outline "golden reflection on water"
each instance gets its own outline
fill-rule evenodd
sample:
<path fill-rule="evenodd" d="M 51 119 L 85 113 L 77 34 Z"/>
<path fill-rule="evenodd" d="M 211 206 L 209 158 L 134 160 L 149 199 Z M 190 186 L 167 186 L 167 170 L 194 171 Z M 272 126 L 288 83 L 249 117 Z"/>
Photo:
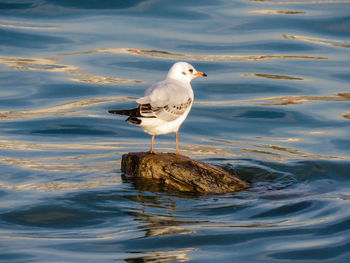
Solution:
<path fill-rule="evenodd" d="M 123 143 L 113 142 L 92 142 L 76 143 L 72 142 L 66 143 L 45 143 L 31 142 L 19 140 L 11 140 L 5 137 L 0 137 L 0 148 L 3 149 L 17 150 L 36 151 L 59 150 L 121 150 L 131 148 L 133 148 L 140 143 L 134 142 Z"/>
<path fill-rule="evenodd" d="M 197 158 L 204 157 L 215 156 L 220 155 L 218 156 L 233 157 L 237 157 L 240 155 L 229 151 L 231 149 L 227 147 L 211 146 L 205 145 L 183 144 L 182 144 L 181 150 L 184 152 L 188 152 L 188 154 Z"/>
<path fill-rule="evenodd" d="M 213 138 L 204 138 L 200 141 L 207 142 L 214 142 L 217 144 L 224 144 L 225 146 L 220 148 L 225 148 L 227 153 L 234 152 L 239 152 L 242 154 L 238 155 L 242 158 L 249 158 L 249 156 L 245 156 L 244 152 L 257 154 L 259 159 L 272 161 L 279 162 L 285 162 L 289 160 L 298 159 L 315 159 L 313 158 L 328 160 L 350 160 L 350 157 L 341 156 L 337 156 L 317 154 L 308 153 L 291 147 L 283 146 L 276 144 L 276 142 L 289 143 L 293 143 L 302 141 L 302 138 L 278 138 L 256 137 L 252 138 L 248 137 L 246 141 L 231 141 Z M 329 135 L 330 133 L 326 131 L 317 131 L 315 134 L 312 130 L 308 134 L 316 136 L 322 135 L 321 136 Z M 218 157 L 220 153 L 217 152 Z"/>
<path fill-rule="evenodd" d="M 248 77 L 255 77 L 266 78 L 273 79 L 290 80 L 306 80 L 303 78 L 290 76 L 280 75 L 272 74 L 254 73 L 243 73 L 245 74 L 241 74 L 241 76 Z"/>
<path fill-rule="evenodd" d="M 107 77 L 89 74 L 76 72 L 68 71 L 70 72 L 66 72 L 66 73 L 75 77 L 78 77 L 76 78 L 70 78 L 70 80 L 78 82 L 83 82 L 99 84 L 107 84 L 136 83 L 142 83 L 142 81 L 136 80 L 119 78 L 111 77 Z"/>
<path fill-rule="evenodd" d="M 67 75 L 74 76 L 74 78 L 70 78 L 71 80 L 81 82 L 95 83 L 102 84 L 114 84 L 137 83 L 142 83 L 142 81 L 133 79 L 128 79 L 111 77 L 107 77 L 77 72 L 77 70 L 80 68 L 76 66 L 60 63 L 58 59 L 52 58 L 30 58 L 16 57 L 0 56 L 0 63 L 12 69 L 19 70 L 30 70 L 56 72 L 63 73 Z"/>
<path fill-rule="evenodd" d="M 297 15 L 304 14 L 307 12 L 301 11 L 297 11 L 279 10 L 252 10 L 247 12 L 247 13 L 254 14 L 268 14 L 276 15 L 282 14 L 291 15 Z"/>
<path fill-rule="evenodd" d="M 10 165 L 14 165 L 26 169 L 42 171 L 51 172 L 63 173 L 78 172 L 82 173 L 97 172 L 108 171 L 120 168 L 119 162 L 113 161 L 93 161 L 94 158 L 104 158 L 120 154 L 106 154 L 90 155 L 67 157 L 61 157 L 39 158 L 13 158 L 5 156 L 0 156 L 0 163 Z M 78 160 L 83 160 L 85 161 L 76 162 L 74 162 Z"/>
<path fill-rule="evenodd" d="M 132 149 L 132 143 L 121 144 L 104 142 L 94 143 L 35 143 L 31 142 L 10 140 L 3 137 L 0 140 L 0 145 L 1 149 L 12 150 L 33 151 L 31 152 L 40 151 L 49 153 L 52 152 L 53 157 L 33 157 L 23 158 L 4 156 L 0 156 L 0 163 L 19 167 L 23 169 L 67 174 L 85 173 L 89 174 L 94 173 L 98 174 L 113 171 L 111 170 L 120 169 L 120 161 L 114 160 L 119 158 L 121 153 L 114 151 L 128 150 Z M 79 182 L 59 181 L 39 183 L 35 182 L 25 183 L 10 185 L 5 182 L 0 182 L 0 186 L 12 190 L 54 191 L 69 190 L 91 188 L 120 184 L 122 182 L 119 175 L 111 176 L 100 176 L 97 178 L 80 181 Z M 88 150 L 105 150 L 108 152 L 92 154 L 73 154 L 61 156 L 57 156 L 56 152 L 60 153 L 63 150 L 78 150 L 81 152 Z"/>
<path fill-rule="evenodd" d="M 82 108 L 94 106 L 102 104 L 119 102 L 132 101 L 137 98 L 131 97 L 99 97 L 97 98 L 93 98 L 80 100 L 67 103 L 55 106 L 49 107 L 45 107 L 40 109 L 17 111 L 0 111 L 0 121 L 14 120 L 19 119 L 31 119 L 40 118 L 70 116 L 100 117 L 100 116 L 88 114 L 88 113 L 80 109 Z"/>
<path fill-rule="evenodd" d="M 268 98 L 254 99 L 257 101 L 273 101 L 270 103 L 263 103 L 257 105 L 272 106 L 291 105 L 296 104 L 300 104 L 313 101 L 340 101 L 338 102 L 345 101 L 350 101 L 350 93 L 336 93 L 335 95 L 331 96 L 309 96 L 305 95 L 297 96 L 290 96 L 272 97 Z"/>
<path fill-rule="evenodd" d="M 187 254 L 196 250 L 198 250 L 195 248 L 188 248 L 184 249 L 173 250 L 159 251 L 132 251 L 127 253 L 134 254 L 136 257 L 134 257 L 126 258 L 125 261 L 131 263 L 137 263 L 141 262 L 146 263 L 150 262 L 155 263 L 179 262 L 184 262 L 192 260 L 191 259 Z M 139 254 L 147 254 L 142 256 L 136 256 Z M 148 255 L 151 254 L 153 255 Z"/>
<path fill-rule="evenodd" d="M 153 58 L 159 59 L 174 60 L 202 61 L 214 61 L 218 62 L 223 61 L 250 61 L 270 59 L 328 59 L 328 57 L 324 56 L 295 55 L 285 55 L 281 54 L 271 55 L 236 55 L 232 54 L 220 55 L 193 54 L 182 53 L 165 51 L 157 50 L 139 49 L 133 48 L 111 48 L 107 49 L 98 49 L 90 51 L 71 53 L 63 53 L 60 55 L 72 55 L 87 54 L 98 53 L 119 54 L 136 55 Z"/>
<path fill-rule="evenodd" d="M 83 173 L 108 171 L 120 168 L 120 161 L 109 161 L 105 160 L 106 158 L 119 157 L 123 151 L 127 151 L 134 148 L 138 147 L 140 143 L 117 143 L 113 142 L 81 143 L 37 143 L 22 141 L 10 140 L 6 138 L 0 138 L 0 148 L 8 150 L 15 150 L 40 152 L 53 152 L 54 156 L 50 157 L 15 158 L 6 156 L 0 156 L 0 163 L 17 166 L 26 169 L 50 172 L 65 173 L 76 172 Z M 64 150 L 77 150 L 84 153 L 87 150 L 103 150 L 108 152 L 92 154 L 79 154 L 64 156 L 56 156 L 55 153 Z"/>
<path fill-rule="evenodd" d="M 32 58 L 14 57 L 0 56 L 0 64 L 2 64 L 13 69 L 20 70 L 38 70 L 58 72 L 65 72 L 75 70 L 79 69 L 78 68 L 78 67 L 70 65 L 63 64 L 58 61 L 57 59 L 51 58 Z"/>
<path fill-rule="evenodd" d="M 326 39 L 322 38 L 306 37 L 307 36 L 290 35 L 284 34 L 283 37 L 287 39 L 301 40 L 302 41 L 329 46 L 336 47 L 350 48 L 350 41 L 336 40 Z"/>
<path fill-rule="evenodd" d="M 290 105 L 301 104 L 314 101 L 340 101 L 338 102 L 346 101 L 350 101 L 350 93 L 336 93 L 335 95 L 327 96 L 322 96 L 300 95 L 294 95 L 275 97 L 260 98 L 243 100 L 227 100 L 213 101 L 215 100 L 207 101 L 197 101 L 193 102 L 197 105 L 206 106 L 219 106 L 223 107 L 238 106 L 285 106 Z M 343 117 L 345 118 L 349 116 L 346 114 Z"/>
<path fill-rule="evenodd" d="M 121 184 L 121 181 L 119 177 L 109 177 L 105 176 L 107 177 L 102 177 L 95 180 L 88 180 L 81 182 L 67 182 L 63 181 L 57 182 L 58 181 L 53 182 L 41 183 L 27 183 L 14 185 L 10 185 L 0 181 L 0 186 L 9 190 L 20 191 L 35 191 L 42 192 L 65 191 L 69 191 L 83 189 L 88 189 L 101 187 Z"/>
<path fill-rule="evenodd" d="M 54 156 L 56 157 L 17 158 L 13 158 L 6 156 L 0 156 L 0 163 L 19 167 L 25 169 L 42 171 L 46 172 L 63 173 L 67 174 L 72 173 L 99 173 L 116 169 L 120 169 L 120 162 L 114 160 L 110 161 L 106 161 L 104 158 L 119 155 L 119 153 L 105 153 L 103 154 L 92 154 L 60 157 Z M 57 181 L 38 183 L 33 182 L 10 185 L 8 183 L 0 181 L 0 186 L 12 190 L 52 191 L 63 191 L 92 188 L 121 184 L 121 180 L 119 176 L 115 175 L 116 176 L 101 176 L 95 179 L 90 179 L 83 181 L 76 182 L 62 181 Z"/>

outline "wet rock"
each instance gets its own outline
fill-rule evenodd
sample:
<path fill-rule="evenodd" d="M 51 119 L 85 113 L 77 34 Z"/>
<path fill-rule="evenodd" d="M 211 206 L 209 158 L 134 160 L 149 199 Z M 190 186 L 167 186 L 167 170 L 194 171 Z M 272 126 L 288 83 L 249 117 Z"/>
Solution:
<path fill-rule="evenodd" d="M 198 193 L 222 193 L 239 191 L 249 187 L 249 184 L 243 181 L 236 176 L 227 172 L 220 168 L 206 163 L 194 160 L 186 156 L 180 155 L 176 155 L 172 153 L 160 153 L 152 154 L 145 152 L 131 152 L 122 156 L 122 165 L 121 169 L 123 174 L 145 180 L 146 178 L 147 184 L 156 184 L 158 190 L 187 192 Z"/>

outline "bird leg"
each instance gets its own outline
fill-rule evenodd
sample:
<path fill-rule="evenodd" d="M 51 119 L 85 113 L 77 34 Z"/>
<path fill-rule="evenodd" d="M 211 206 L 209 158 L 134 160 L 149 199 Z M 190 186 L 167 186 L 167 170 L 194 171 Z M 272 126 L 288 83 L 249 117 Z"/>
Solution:
<path fill-rule="evenodd" d="M 151 146 L 149 153 L 154 154 L 153 147 L 155 135 L 152 135 Z"/>
<path fill-rule="evenodd" d="M 175 132 L 176 147 L 176 151 L 175 154 L 178 155 L 179 155 L 178 144 L 178 132 Z"/>

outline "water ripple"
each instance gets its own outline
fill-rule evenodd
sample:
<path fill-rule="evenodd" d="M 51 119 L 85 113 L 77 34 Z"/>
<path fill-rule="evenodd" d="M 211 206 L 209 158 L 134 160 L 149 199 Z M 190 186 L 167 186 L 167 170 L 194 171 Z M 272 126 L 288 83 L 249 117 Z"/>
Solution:
<path fill-rule="evenodd" d="M 322 45 L 335 47 L 350 48 L 350 41 L 336 40 L 320 38 L 309 37 L 305 36 L 291 35 L 289 35 L 286 34 L 282 36 L 287 39 L 299 40 L 302 41 L 309 42 Z"/>
<path fill-rule="evenodd" d="M 252 61 L 272 59 L 328 59 L 327 56 L 301 55 L 276 54 L 262 55 L 238 55 L 232 54 L 218 55 L 196 54 L 192 54 L 173 52 L 167 51 L 146 49 L 128 48 L 110 48 L 108 49 L 104 48 L 90 51 L 83 52 L 67 53 L 62 53 L 59 55 L 71 55 L 88 54 L 99 53 L 118 54 L 122 54 L 135 55 L 153 58 L 158 59 L 173 60 L 177 60 L 198 61 L 214 61 L 218 62 L 231 61 Z"/>
<path fill-rule="evenodd" d="M 76 116 L 97 117 L 97 115 L 93 115 L 78 109 L 94 106 L 101 104 L 105 104 L 114 102 L 122 102 L 134 100 L 136 99 L 132 97 L 101 97 L 99 98 L 93 98 L 80 100 L 67 103 L 55 106 L 32 110 L 14 111 L 0 111 L 0 121 L 17 120 L 21 120 L 30 119 L 55 117 L 70 116 Z"/>
<path fill-rule="evenodd" d="M 16 70 L 29 70 L 42 71 L 57 72 L 66 74 L 78 78 L 71 78 L 70 80 L 74 81 L 83 82 L 105 84 L 114 84 L 137 83 L 142 83 L 141 81 L 133 79 L 129 79 L 110 77 L 100 76 L 96 75 L 77 72 L 79 67 L 72 65 L 64 64 L 60 63 L 57 59 L 51 58 L 32 58 L 14 57 L 10 57 L 0 56 L 0 64 L 2 64 Z"/>
<path fill-rule="evenodd" d="M 246 13 L 252 14 L 256 14 L 271 15 L 278 15 L 282 14 L 287 15 L 303 15 L 307 13 L 303 11 L 299 11 L 283 10 L 251 10 Z"/>
<path fill-rule="evenodd" d="M 5 20 L 0 20 L 0 27 L 5 28 L 13 29 L 30 30 L 43 30 L 48 31 L 61 29 L 63 28 L 62 26 L 52 25 L 48 25 L 41 23 L 36 23 L 19 21 Z"/>

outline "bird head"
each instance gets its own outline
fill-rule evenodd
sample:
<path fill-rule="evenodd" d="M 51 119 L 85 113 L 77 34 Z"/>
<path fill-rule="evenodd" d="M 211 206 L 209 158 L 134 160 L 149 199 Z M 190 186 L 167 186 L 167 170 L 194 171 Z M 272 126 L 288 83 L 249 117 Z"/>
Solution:
<path fill-rule="evenodd" d="M 196 71 L 196 70 L 193 66 L 186 62 L 178 62 L 174 64 L 169 71 L 167 77 L 168 78 L 185 81 L 191 82 L 190 81 L 193 79 L 200 76 L 202 77 L 206 77 L 207 76 L 205 73 Z"/>

